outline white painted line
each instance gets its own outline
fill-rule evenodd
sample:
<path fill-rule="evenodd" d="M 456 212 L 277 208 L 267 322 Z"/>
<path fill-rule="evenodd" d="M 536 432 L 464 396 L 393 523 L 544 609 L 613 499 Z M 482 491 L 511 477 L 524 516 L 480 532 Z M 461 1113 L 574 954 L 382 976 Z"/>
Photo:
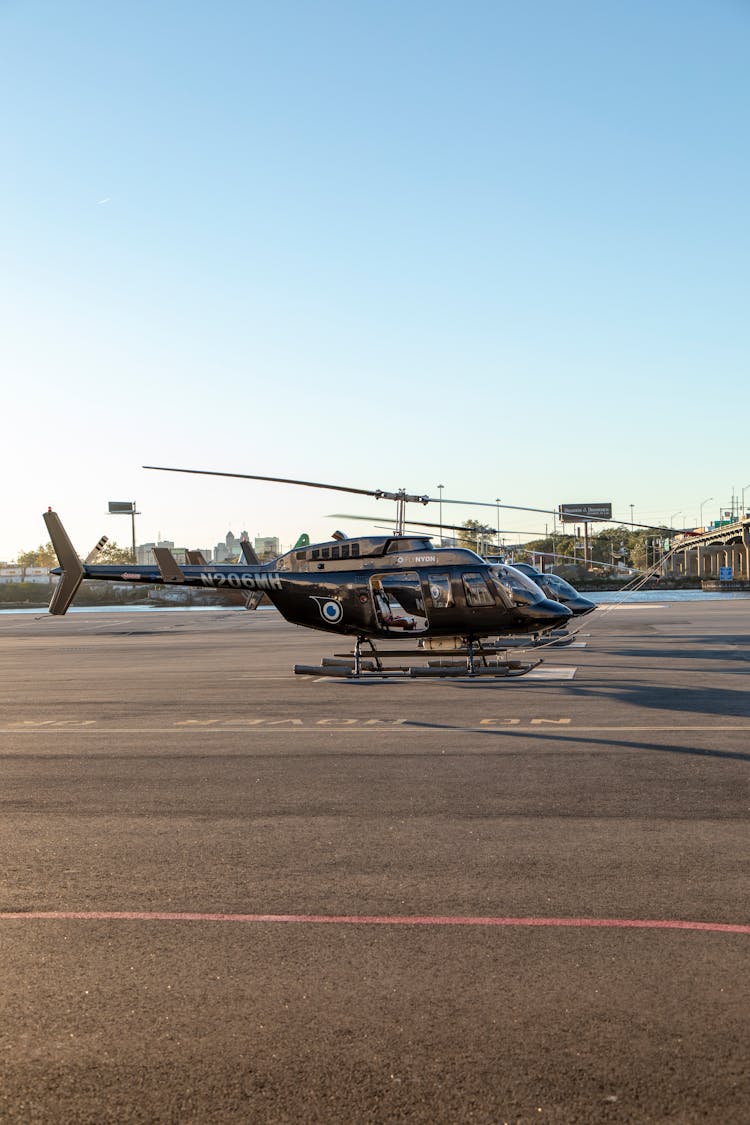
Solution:
<path fill-rule="evenodd" d="M 599 607 L 608 611 L 624 609 L 632 610 L 657 609 L 661 609 L 672 608 L 674 604 L 680 603 L 661 604 L 649 603 L 604 603 Z"/>
<path fill-rule="evenodd" d="M 538 667 L 527 673 L 522 677 L 518 677 L 519 681 L 532 680 L 572 680 L 577 670 L 576 666 L 556 666 L 549 665 Z"/>

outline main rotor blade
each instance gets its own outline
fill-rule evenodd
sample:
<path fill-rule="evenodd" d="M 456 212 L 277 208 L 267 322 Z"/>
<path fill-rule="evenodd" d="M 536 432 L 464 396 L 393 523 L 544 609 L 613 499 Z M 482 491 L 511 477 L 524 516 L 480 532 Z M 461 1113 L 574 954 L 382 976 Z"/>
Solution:
<path fill-rule="evenodd" d="M 369 490 L 345 486 L 341 486 L 303 480 L 239 473 L 158 466 L 145 465 L 141 467 L 149 470 L 177 472 L 201 475 L 209 475 L 241 479 L 247 479 L 296 485 L 351 493 L 370 496 L 378 498 L 387 495 L 380 490 Z"/>
<path fill-rule="evenodd" d="M 494 509 L 503 508 L 524 511 L 529 511 L 553 515 L 557 514 L 554 510 L 550 510 L 499 503 L 471 501 L 443 498 L 442 504 L 455 504 L 474 507 L 479 506 L 489 507 Z M 431 498 L 431 503 L 440 503 L 435 498 Z"/>
<path fill-rule="evenodd" d="M 547 507 L 524 507 L 520 504 L 494 504 L 486 499 L 444 499 L 442 504 L 462 504 L 468 507 L 509 507 L 515 512 L 540 512 L 544 515 L 555 515 L 560 520 L 560 514 L 557 508 Z M 592 516 L 582 515 L 574 520 L 560 521 L 561 523 L 615 523 L 622 524 L 630 528 L 646 528 L 651 531 L 662 531 L 665 524 L 658 525 L 651 523 L 633 523 L 629 520 L 616 520 L 614 516 L 609 520 L 595 520 Z M 430 504 L 439 504 L 440 500 L 431 495 Z M 672 533 L 678 529 L 672 528 Z"/>
<path fill-rule="evenodd" d="M 425 495 L 408 495 L 403 489 L 393 492 L 379 489 L 371 490 L 304 480 L 210 470 L 202 470 L 174 467 L 143 465 L 146 470 L 177 472 L 198 475 L 209 475 L 230 478 L 255 480 L 276 483 L 285 483 L 301 486 L 368 496 L 378 499 L 423 503 L 453 504 L 474 507 L 482 506 L 496 509 L 500 508 L 518 511 L 527 511 L 558 516 L 557 510 L 507 504 L 432 497 Z M 617 520 L 603 521 L 582 517 L 573 521 L 579 524 L 600 522 L 617 523 L 654 530 L 663 530 L 663 527 Z"/>
<path fill-rule="evenodd" d="M 404 522 L 409 526 L 413 526 L 458 531 L 468 533 L 478 532 L 483 535 L 488 534 L 496 535 L 501 534 L 517 534 L 530 535 L 543 533 L 529 532 L 505 529 L 500 529 L 488 527 L 468 528 L 464 525 L 453 525 L 445 522 L 441 523 L 435 523 L 408 519 Z M 382 516 L 372 517 L 341 513 L 328 514 L 325 518 L 351 519 L 374 523 L 382 519 Z"/>

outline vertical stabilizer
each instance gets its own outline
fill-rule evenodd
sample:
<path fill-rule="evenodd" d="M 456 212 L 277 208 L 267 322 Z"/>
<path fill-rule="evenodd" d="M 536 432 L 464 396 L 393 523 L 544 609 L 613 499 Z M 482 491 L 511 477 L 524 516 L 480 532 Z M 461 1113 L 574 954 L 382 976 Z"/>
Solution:
<path fill-rule="evenodd" d="M 50 509 L 43 515 L 62 573 L 49 605 L 49 612 L 54 615 L 64 615 L 70 606 L 84 576 L 84 568 L 57 514 Z"/>
<path fill-rule="evenodd" d="M 259 558 L 248 540 L 244 539 L 241 542 L 241 548 L 245 563 L 248 565 L 257 566 L 261 565 Z"/>
<path fill-rule="evenodd" d="M 153 552 L 164 583 L 173 583 L 184 584 L 185 580 L 185 575 L 169 549 L 162 547 L 154 547 Z"/>

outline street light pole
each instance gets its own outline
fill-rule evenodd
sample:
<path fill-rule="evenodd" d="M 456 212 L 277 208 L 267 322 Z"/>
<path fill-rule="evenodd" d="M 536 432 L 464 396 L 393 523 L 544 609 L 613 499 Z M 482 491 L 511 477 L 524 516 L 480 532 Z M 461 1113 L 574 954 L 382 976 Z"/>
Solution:
<path fill-rule="evenodd" d="M 443 484 L 438 484 L 439 496 L 439 511 L 440 533 L 441 546 L 442 546 L 443 536 L 443 529 L 442 522 L 443 518 L 442 511 L 442 497 L 444 486 Z"/>
<path fill-rule="evenodd" d="M 633 527 L 634 521 L 634 504 L 630 504 L 631 518 L 631 528 Z"/>
<path fill-rule="evenodd" d="M 702 513 L 704 505 L 715 498 L 710 497 L 703 500 L 700 504 L 700 526 L 702 530 L 704 526 Z M 743 496 L 743 503 L 744 501 L 744 494 Z"/>
<path fill-rule="evenodd" d="M 750 488 L 750 483 L 742 488 L 742 512 L 741 519 L 744 519 L 746 514 L 744 495 L 747 488 Z"/>
<path fill-rule="evenodd" d="M 500 502 L 500 498 L 496 498 L 497 510 L 497 534 L 498 550 L 499 552 L 500 536 L 500 507 L 499 509 Z"/>

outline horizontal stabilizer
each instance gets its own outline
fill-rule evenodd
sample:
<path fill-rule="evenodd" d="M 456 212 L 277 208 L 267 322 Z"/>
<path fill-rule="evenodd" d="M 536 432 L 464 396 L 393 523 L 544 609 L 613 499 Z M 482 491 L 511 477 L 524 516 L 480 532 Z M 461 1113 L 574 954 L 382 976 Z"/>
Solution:
<path fill-rule="evenodd" d="M 185 575 L 168 548 L 158 547 L 154 547 L 153 552 L 164 583 L 168 583 L 172 584 L 185 582 Z"/>
<path fill-rule="evenodd" d="M 90 552 L 84 561 L 85 566 L 86 565 L 93 563 L 101 552 L 108 541 L 108 537 L 104 534 Z"/>
<path fill-rule="evenodd" d="M 50 509 L 43 516 L 51 541 L 59 562 L 62 572 L 49 605 L 49 613 L 53 615 L 64 615 L 72 602 L 84 576 L 84 568 L 57 514 Z"/>
<path fill-rule="evenodd" d="M 186 550 L 186 559 L 188 564 L 193 565 L 207 565 L 203 552 L 199 550 Z"/>

